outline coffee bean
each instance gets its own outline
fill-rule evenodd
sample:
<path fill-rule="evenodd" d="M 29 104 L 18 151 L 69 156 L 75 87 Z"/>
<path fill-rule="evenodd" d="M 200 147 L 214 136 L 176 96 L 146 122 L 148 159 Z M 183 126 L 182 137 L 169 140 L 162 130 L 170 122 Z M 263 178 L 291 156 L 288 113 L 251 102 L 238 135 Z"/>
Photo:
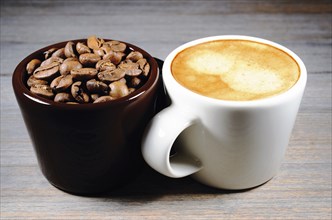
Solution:
<path fill-rule="evenodd" d="M 44 52 L 44 54 L 45 60 L 49 58 L 50 56 L 51 58 L 51 55 L 58 49 L 56 48 L 50 48 L 50 49 Z"/>
<path fill-rule="evenodd" d="M 90 53 L 91 53 L 91 51 L 89 47 L 84 44 L 80 42 L 79 41 L 76 45 L 76 49 L 79 54 Z"/>
<path fill-rule="evenodd" d="M 80 103 L 88 103 L 89 101 L 89 97 L 84 91 L 82 87 L 82 82 L 80 81 L 76 81 L 78 82 L 73 83 L 71 87 L 71 94 L 75 100 L 79 102 Z"/>
<path fill-rule="evenodd" d="M 70 71 L 75 69 L 79 69 L 83 67 L 81 63 L 79 61 L 71 60 L 67 60 L 71 58 L 67 58 L 60 66 L 60 69 L 59 70 L 61 75 L 66 75 L 70 74 Z"/>
<path fill-rule="evenodd" d="M 94 54 L 98 55 L 99 57 L 103 57 L 105 54 L 104 50 L 101 48 L 97 48 L 99 49 L 95 49 L 93 50 Z"/>
<path fill-rule="evenodd" d="M 139 87 L 142 82 L 142 80 L 137 77 L 133 77 L 129 80 L 128 85 L 129 86 L 134 88 Z"/>
<path fill-rule="evenodd" d="M 127 60 L 123 61 L 119 64 L 119 68 L 124 70 L 125 71 L 125 75 L 132 76 L 137 76 L 141 74 L 142 72 L 143 71 L 139 69 L 139 64 L 135 63 L 130 60 Z"/>
<path fill-rule="evenodd" d="M 113 98 L 115 99 L 123 97 L 129 94 L 129 92 L 128 88 L 126 84 L 120 81 L 115 81 L 109 85 L 110 89 L 109 95 Z"/>
<path fill-rule="evenodd" d="M 57 93 L 54 98 L 54 101 L 57 102 L 62 102 L 62 103 L 71 101 L 71 95 L 69 93 L 59 92 L 61 93 Z"/>
<path fill-rule="evenodd" d="M 66 58 L 64 51 L 64 48 L 61 48 L 57 50 L 52 54 L 52 57 L 58 57 L 63 59 L 67 59 Z"/>
<path fill-rule="evenodd" d="M 97 62 L 95 67 L 97 67 L 95 68 L 99 71 L 111 70 L 109 71 L 116 69 L 115 63 L 114 65 L 110 60 L 101 60 Z"/>
<path fill-rule="evenodd" d="M 147 63 L 146 64 L 142 70 L 143 72 L 143 74 L 146 78 L 149 74 L 150 70 L 150 65 L 151 64 Z"/>
<path fill-rule="evenodd" d="M 139 68 L 139 64 L 136 63 L 130 60 L 125 60 L 121 62 L 118 67 L 122 69 L 137 69 Z"/>
<path fill-rule="evenodd" d="M 114 98 L 110 96 L 102 96 L 98 98 L 92 103 L 100 103 L 109 101 L 114 100 Z"/>
<path fill-rule="evenodd" d="M 65 77 L 62 75 L 57 77 L 51 81 L 50 86 L 51 87 L 53 91 L 55 91 L 57 86 L 58 86 L 61 79 Z"/>
<path fill-rule="evenodd" d="M 74 43 L 71 41 L 69 41 L 65 46 L 64 51 L 65 55 L 67 58 L 72 57 L 76 57 L 75 53 L 74 52 Z"/>
<path fill-rule="evenodd" d="M 30 89 L 31 92 L 37 95 L 41 96 L 45 98 L 53 98 L 54 95 L 51 88 L 47 85 L 42 85 L 38 84 L 36 85 L 32 85 Z"/>
<path fill-rule="evenodd" d="M 102 39 L 95 36 L 91 36 L 84 42 L 79 42 L 75 43 L 71 41 L 67 42 L 64 48 L 51 48 L 44 52 L 45 60 L 32 59 L 26 66 L 26 70 L 27 86 L 32 93 L 52 100 L 58 102 L 71 104 L 104 102 L 123 97 L 135 91 L 145 83 L 150 70 L 150 65 L 140 52 L 134 51 L 125 44 L 118 41 L 108 41 L 106 42 Z"/>
<path fill-rule="evenodd" d="M 126 82 L 128 81 L 124 78 L 122 78 L 119 80 L 117 81 L 120 82 L 124 84 L 128 83 Z"/>
<path fill-rule="evenodd" d="M 129 70 L 125 70 L 125 74 L 129 76 L 139 76 L 142 72 L 142 70 L 138 69 L 127 69 Z"/>
<path fill-rule="evenodd" d="M 104 40 L 93 35 L 93 36 L 88 37 L 87 42 L 87 46 L 92 49 L 99 49 L 102 45 L 104 42 Z"/>
<path fill-rule="evenodd" d="M 102 46 L 100 47 L 104 52 L 106 54 L 110 52 L 111 50 L 112 52 L 112 50 L 109 44 L 106 43 L 108 42 L 104 42 Z"/>
<path fill-rule="evenodd" d="M 128 88 L 129 94 L 135 91 L 137 90 L 134 88 Z"/>
<path fill-rule="evenodd" d="M 42 66 L 41 66 L 36 69 L 33 74 L 36 79 L 49 80 L 53 78 L 59 73 L 59 69 L 60 63 L 58 62 L 54 62 L 48 65 Z"/>
<path fill-rule="evenodd" d="M 112 70 L 106 70 L 98 73 L 98 79 L 102 81 L 108 83 L 119 80 L 125 76 L 125 70 L 117 68 L 118 69 Z"/>
<path fill-rule="evenodd" d="M 86 82 L 86 87 L 88 91 L 92 93 L 107 94 L 109 89 L 108 85 L 100 81 L 97 81 L 96 79 L 92 79 Z"/>
<path fill-rule="evenodd" d="M 63 63 L 64 61 L 65 60 L 59 57 L 51 57 L 43 61 L 40 65 L 41 66 L 46 66 L 54 62 Z"/>
<path fill-rule="evenodd" d="M 119 43 L 119 41 L 112 40 L 114 41 L 104 41 L 102 45 L 102 47 L 109 47 L 110 49 L 110 46 L 114 43 L 112 42 L 116 43 Z"/>
<path fill-rule="evenodd" d="M 101 96 L 98 94 L 91 94 L 90 97 L 92 102 L 93 102 L 99 98 Z"/>
<path fill-rule="evenodd" d="M 98 71 L 96 69 L 92 68 L 81 68 L 79 69 L 74 69 L 70 71 L 70 73 L 73 77 L 74 79 L 81 80 L 88 80 L 93 78 L 97 75 Z"/>
<path fill-rule="evenodd" d="M 125 51 L 127 47 L 126 44 L 122 43 L 118 41 L 113 41 L 109 42 L 112 44 L 110 46 L 113 51 L 118 52 L 123 52 Z"/>
<path fill-rule="evenodd" d="M 95 66 L 96 63 L 101 60 L 101 57 L 99 55 L 92 53 L 84 53 L 79 56 L 79 60 L 82 65 L 86 67 L 91 67 Z"/>
<path fill-rule="evenodd" d="M 150 70 L 150 66 L 146 59 L 144 58 L 140 59 L 135 63 L 139 64 L 139 67 L 142 71 L 143 76 L 146 76 L 144 77 L 148 76 Z"/>
<path fill-rule="evenodd" d="M 27 81 L 27 83 L 28 87 L 32 87 L 34 85 L 39 85 L 37 84 L 42 85 L 46 85 L 49 83 L 45 80 L 36 79 L 34 76 L 35 75 L 31 75 Z"/>
<path fill-rule="evenodd" d="M 65 75 L 67 76 L 63 76 L 60 80 L 58 84 L 55 89 L 58 93 L 60 91 L 64 91 L 68 88 L 73 84 L 73 76 L 71 75 Z"/>
<path fill-rule="evenodd" d="M 28 74 L 32 74 L 35 70 L 37 68 L 40 66 L 41 62 L 39 59 L 33 59 L 27 64 L 26 69 Z"/>
<path fill-rule="evenodd" d="M 58 92 L 63 91 L 70 87 L 73 83 L 72 75 L 65 75 L 67 76 L 62 75 L 56 78 L 51 82 L 50 87 L 51 87 L 53 91 Z"/>
<path fill-rule="evenodd" d="M 134 62 L 139 61 L 137 60 L 143 59 L 143 55 L 139 52 L 137 51 L 133 51 L 131 52 L 127 55 L 126 59 L 128 59 Z"/>
<path fill-rule="evenodd" d="M 77 57 L 68 57 L 70 58 L 66 58 L 63 62 L 74 61 L 79 61 Z"/>
<path fill-rule="evenodd" d="M 103 56 L 103 60 L 109 60 L 116 65 L 119 64 L 125 55 L 123 52 L 115 52 L 111 50 L 112 51 L 110 51 L 106 54 Z"/>

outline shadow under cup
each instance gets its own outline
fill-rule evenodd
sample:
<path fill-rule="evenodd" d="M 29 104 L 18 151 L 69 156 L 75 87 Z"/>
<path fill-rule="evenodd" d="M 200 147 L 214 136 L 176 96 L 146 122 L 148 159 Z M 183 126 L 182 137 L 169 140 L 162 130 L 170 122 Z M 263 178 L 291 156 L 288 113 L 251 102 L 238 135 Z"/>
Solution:
<path fill-rule="evenodd" d="M 129 95 L 116 100 L 102 103 L 74 105 L 54 102 L 31 93 L 26 85 L 27 76 L 25 68 L 28 62 L 34 58 L 43 59 L 43 52 L 51 48 L 63 48 L 67 42 L 62 42 L 41 49 L 33 53 L 20 62 L 14 72 L 12 80 L 14 92 L 33 145 L 41 169 L 44 175 L 51 184 L 67 192 L 75 194 L 96 194 L 108 191 L 126 182 L 135 177 L 142 166 L 143 160 L 140 151 L 140 146 L 142 134 L 146 125 L 155 113 L 157 93 L 159 85 L 159 70 L 156 60 L 145 51 L 133 45 L 126 43 L 130 49 L 141 52 L 151 66 L 148 80 L 143 86 Z M 85 40 L 81 39 L 72 42 L 82 42 Z"/>

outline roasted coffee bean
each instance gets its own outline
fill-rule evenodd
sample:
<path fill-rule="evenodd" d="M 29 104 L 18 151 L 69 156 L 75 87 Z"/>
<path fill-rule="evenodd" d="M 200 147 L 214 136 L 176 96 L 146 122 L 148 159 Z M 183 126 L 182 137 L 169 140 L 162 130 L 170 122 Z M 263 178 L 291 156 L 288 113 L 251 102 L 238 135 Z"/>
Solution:
<path fill-rule="evenodd" d="M 74 43 L 71 41 L 69 41 L 65 46 L 64 51 L 65 55 L 67 58 L 72 57 L 76 57 L 75 53 L 74 52 Z"/>
<path fill-rule="evenodd" d="M 59 73 L 59 69 L 60 63 L 58 62 L 54 62 L 50 64 L 49 65 L 41 66 L 36 69 L 33 74 L 36 79 L 49 80 L 53 78 Z"/>
<path fill-rule="evenodd" d="M 44 52 L 44 54 L 45 60 L 49 58 L 50 56 L 51 58 L 51 55 L 58 49 L 56 48 L 50 48 L 50 49 Z"/>
<path fill-rule="evenodd" d="M 138 69 L 127 69 L 129 70 L 125 70 L 125 74 L 129 76 L 139 76 L 142 72 L 142 70 Z"/>
<path fill-rule="evenodd" d="M 110 96 L 101 96 L 100 98 L 99 96 L 96 100 L 95 99 L 93 103 L 100 103 L 109 101 L 114 100 L 114 98 Z"/>
<path fill-rule="evenodd" d="M 92 102 L 93 102 L 101 96 L 98 94 L 91 94 L 90 97 Z"/>
<path fill-rule="evenodd" d="M 143 59 L 143 55 L 139 52 L 137 51 L 133 51 L 131 52 L 127 55 L 126 59 L 128 59 L 134 62 L 139 61 L 137 60 Z"/>
<path fill-rule="evenodd" d="M 57 102 L 62 102 L 62 103 L 71 101 L 71 99 L 72 99 L 70 94 L 69 93 L 59 92 L 61 93 L 57 93 L 54 98 L 54 101 Z"/>
<path fill-rule="evenodd" d="M 98 73 L 98 79 L 102 81 L 108 83 L 119 80 L 125 76 L 125 70 L 117 68 L 118 69 L 112 70 L 106 70 Z"/>
<path fill-rule="evenodd" d="M 93 36 L 88 37 L 87 42 L 87 46 L 92 49 L 99 49 L 102 45 L 104 42 L 104 40 L 93 35 Z"/>
<path fill-rule="evenodd" d="M 123 52 L 125 51 L 127 47 L 126 44 L 122 43 L 118 41 L 113 41 L 109 42 L 112 44 L 110 46 L 113 51 L 118 52 Z"/>
<path fill-rule="evenodd" d="M 34 76 L 35 75 L 31 75 L 27 81 L 28 88 L 29 87 L 30 87 L 34 85 L 39 85 L 37 84 L 42 85 L 46 85 L 49 83 L 45 80 L 36 79 Z"/>
<path fill-rule="evenodd" d="M 119 68 L 124 69 L 139 69 L 139 64 L 136 63 L 130 60 L 127 60 L 127 59 L 123 61 L 118 65 Z"/>
<path fill-rule="evenodd" d="M 106 42 L 102 39 L 95 36 L 91 36 L 84 42 L 79 42 L 75 43 L 71 41 L 67 42 L 64 48 L 51 48 L 44 52 L 45 60 L 32 59 L 26 66 L 26 71 L 27 85 L 32 93 L 52 100 L 58 102 L 71 104 L 104 102 L 123 97 L 139 89 L 146 81 L 150 70 L 150 65 L 140 52 L 134 51 L 125 44 L 118 41 L 108 41 Z"/>
<path fill-rule="evenodd" d="M 70 73 L 73 77 L 74 79 L 81 80 L 88 80 L 93 78 L 97 75 L 98 71 L 96 69 L 92 68 L 81 68 L 79 69 L 74 69 L 70 71 Z"/>
<path fill-rule="evenodd" d="M 120 81 L 115 81 L 109 85 L 110 89 L 109 95 L 113 98 L 115 99 L 123 97 L 129 94 L 129 92 L 128 88 L 126 84 Z"/>
<path fill-rule="evenodd" d="M 80 103 L 88 103 L 89 101 L 89 97 L 84 91 L 82 87 L 82 82 L 80 81 L 76 81 L 78 82 L 73 83 L 71 87 L 71 94 L 75 100 L 79 102 Z"/>
<path fill-rule="evenodd" d="M 28 74 L 32 74 L 35 70 L 37 68 L 40 66 L 41 62 L 39 59 L 33 59 L 27 64 L 26 69 Z"/>
<path fill-rule="evenodd" d="M 150 66 L 146 59 L 144 58 L 140 59 L 135 63 L 139 64 L 139 67 L 142 71 L 143 76 L 146 76 L 144 77 L 148 76 L 150 70 Z"/>
<path fill-rule="evenodd" d="M 51 88 L 47 85 L 42 85 L 39 84 L 31 86 L 30 91 L 35 94 L 41 96 L 45 98 L 53 98 L 54 95 Z"/>
<path fill-rule="evenodd" d="M 146 64 L 147 64 L 147 60 L 144 58 L 140 59 L 135 62 L 139 65 L 139 68 L 143 70 Z"/>
<path fill-rule="evenodd" d="M 124 84 L 128 83 L 126 82 L 128 81 L 124 78 L 122 78 L 119 80 L 117 81 L 120 82 Z"/>
<path fill-rule="evenodd" d="M 101 60 L 97 62 L 95 67 L 97 67 L 95 68 L 99 71 L 111 70 L 109 71 L 116 69 L 115 63 L 114 65 L 110 60 Z"/>
<path fill-rule="evenodd" d="M 46 66 L 54 62 L 63 63 L 64 61 L 65 60 L 59 57 L 51 57 L 43 61 L 40 65 L 41 66 Z"/>
<path fill-rule="evenodd" d="M 109 60 L 116 65 L 119 64 L 125 55 L 123 52 L 119 52 L 109 51 L 108 53 L 103 56 L 104 61 L 105 60 Z"/>
<path fill-rule="evenodd" d="M 73 84 L 73 76 L 71 75 L 65 75 L 67 76 L 63 76 L 60 80 L 58 84 L 55 88 L 55 89 L 57 92 L 64 91 L 68 88 Z"/>
<path fill-rule="evenodd" d="M 128 86 L 131 87 L 135 88 L 141 86 L 139 85 L 143 82 L 142 81 L 140 78 L 136 77 L 132 77 L 128 82 Z"/>
<path fill-rule="evenodd" d="M 109 44 L 106 43 L 108 42 L 104 42 L 102 46 L 99 48 L 103 50 L 105 54 L 109 53 L 111 50 L 112 52 L 112 50 Z"/>
<path fill-rule="evenodd" d="M 69 57 L 71 58 L 67 58 L 62 62 L 75 61 L 79 61 L 77 57 Z"/>
<path fill-rule="evenodd" d="M 52 57 L 58 57 L 63 59 L 67 59 L 66 58 L 64 51 L 64 48 L 61 48 L 57 50 L 52 54 Z"/>
<path fill-rule="evenodd" d="M 93 50 L 94 54 L 98 55 L 99 57 L 103 57 L 105 54 L 104 50 L 101 48 L 97 48 L 99 49 L 95 49 Z"/>
<path fill-rule="evenodd" d="M 107 46 L 105 47 L 110 47 L 113 43 L 114 42 L 118 43 L 118 41 L 113 41 L 115 40 L 111 41 L 104 41 L 102 45 L 102 47 Z"/>
<path fill-rule="evenodd" d="M 101 60 L 101 57 L 99 55 L 92 53 L 84 53 L 79 56 L 79 60 L 82 65 L 86 67 L 91 67 L 95 66 L 96 63 Z"/>
<path fill-rule="evenodd" d="M 135 91 L 137 90 L 134 88 L 128 88 L 129 94 Z"/>
<path fill-rule="evenodd" d="M 62 75 L 57 77 L 51 81 L 50 86 L 51 87 L 54 92 L 57 86 L 58 86 L 60 81 L 64 76 Z"/>
<path fill-rule="evenodd" d="M 58 92 L 63 91 L 70 87 L 73 84 L 72 75 L 68 75 L 64 76 L 62 75 L 56 78 L 51 82 L 50 87 L 54 90 L 52 91 Z"/>
<path fill-rule="evenodd" d="M 143 71 L 139 69 L 139 64 L 135 63 L 130 60 L 124 60 L 126 61 L 122 61 L 119 65 L 119 68 L 123 69 L 125 71 L 125 75 L 132 76 L 137 76 L 141 74 L 142 72 Z"/>
<path fill-rule="evenodd" d="M 91 53 L 91 51 L 89 47 L 84 44 L 80 42 L 79 41 L 76 45 L 76 49 L 78 53 L 78 54 Z"/>
<path fill-rule="evenodd" d="M 100 81 L 94 80 L 96 79 L 92 79 L 86 82 L 86 87 L 88 91 L 92 93 L 107 94 L 109 89 L 108 85 Z"/>
<path fill-rule="evenodd" d="M 79 61 L 69 60 L 66 59 L 60 66 L 60 69 L 59 70 L 61 75 L 67 75 L 69 74 L 71 70 L 78 69 L 82 68 L 83 67 L 81 63 Z"/>

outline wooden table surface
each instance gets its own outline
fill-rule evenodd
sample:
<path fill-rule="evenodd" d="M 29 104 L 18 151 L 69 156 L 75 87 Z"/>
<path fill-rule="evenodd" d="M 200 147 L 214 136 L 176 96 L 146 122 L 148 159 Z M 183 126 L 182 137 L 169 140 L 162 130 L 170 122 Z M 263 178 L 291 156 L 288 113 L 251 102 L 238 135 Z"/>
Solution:
<path fill-rule="evenodd" d="M 1 207 L 1 219 L 191 219 L 331 219 L 331 46 L 332 42 L 331 25 L 332 1 L 191 1 L 113 1 L 9 1 L 1 0 Z M 135 44 L 150 52 L 153 56 L 163 59 L 176 47 L 188 41 L 207 36 L 229 34 L 239 34 L 261 37 L 280 43 L 294 51 L 303 59 L 308 71 L 308 83 L 286 155 L 278 175 L 266 184 L 248 191 L 227 191 L 214 189 L 201 185 L 190 178 L 170 179 L 146 168 L 135 181 L 105 196 L 99 197 L 81 197 L 68 194 L 57 189 L 50 185 L 43 176 L 38 166 L 31 142 L 13 94 L 11 78 L 15 66 L 27 55 L 40 48 L 53 43 L 72 39 L 83 38 L 93 34 L 105 38 L 118 39 Z"/>

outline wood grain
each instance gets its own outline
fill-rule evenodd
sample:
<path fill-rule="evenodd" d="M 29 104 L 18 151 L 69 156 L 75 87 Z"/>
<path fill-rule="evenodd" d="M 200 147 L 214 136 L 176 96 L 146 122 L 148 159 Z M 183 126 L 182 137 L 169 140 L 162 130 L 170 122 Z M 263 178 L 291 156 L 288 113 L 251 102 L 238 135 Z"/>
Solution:
<path fill-rule="evenodd" d="M 1 5 L 1 52 L 0 56 L 1 134 L 1 192 L 1 219 L 191 219 L 331 219 L 331 108 L 331 57 L 332 36 L 331 19 L 332 5 L 331 1 L 80 1 L 12 1 L 2 0 Z M 233 191 L 218 190 L 201 185 L 190 178 L 172 179 L 162 176 L 146 167 L 135 181 L 103 197 L 82 197 L 70 195 L 55 188 L 48 183 L 39 169 L 35 155 L 11 87 L 11 75 L 19 61 L 34 51 L 49 44 L 76 38 L 84 38 L 92 34 L 107 38 L 120 39 L 140 46 L 156 57 L 163 59 L 176 47 L 185 42 L 205 36 L 228 34 L 240 34 L 261 37 L 283 44 L 298 54 L 303 60 L 308 70 L 308 83 L 286 155 L 280 171 L 276 177 L 262 186 L 246 191 Z"/>

